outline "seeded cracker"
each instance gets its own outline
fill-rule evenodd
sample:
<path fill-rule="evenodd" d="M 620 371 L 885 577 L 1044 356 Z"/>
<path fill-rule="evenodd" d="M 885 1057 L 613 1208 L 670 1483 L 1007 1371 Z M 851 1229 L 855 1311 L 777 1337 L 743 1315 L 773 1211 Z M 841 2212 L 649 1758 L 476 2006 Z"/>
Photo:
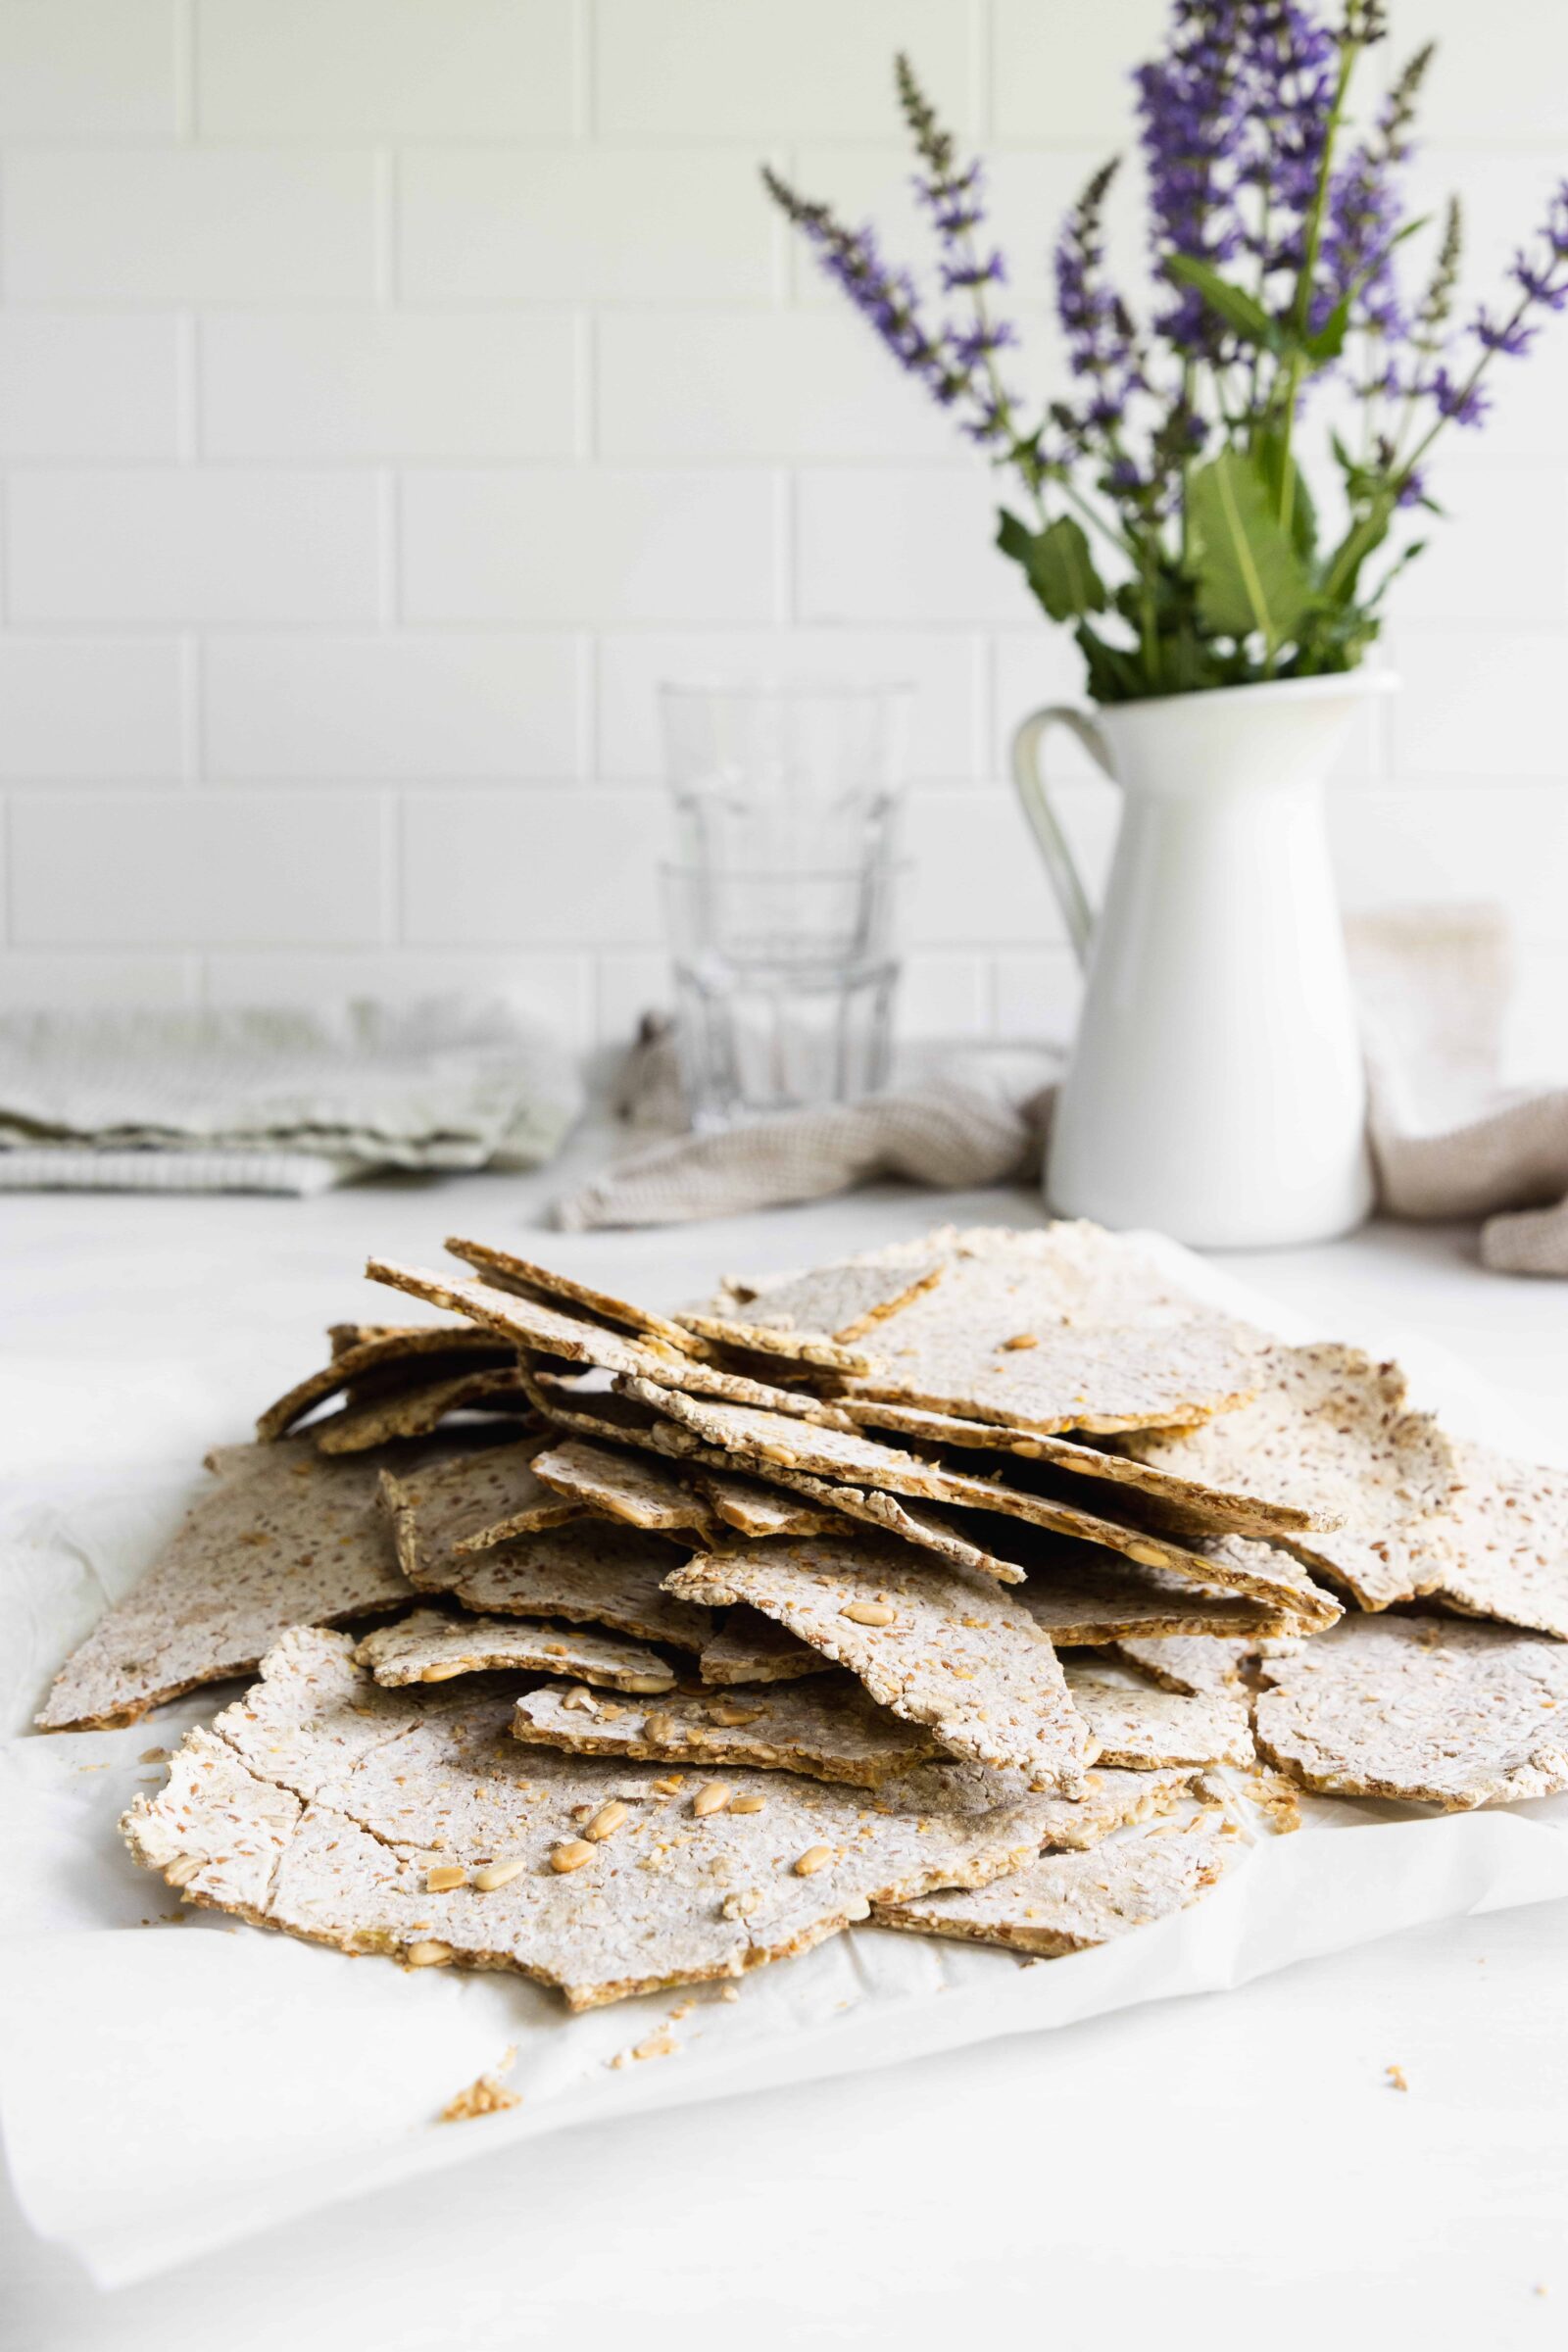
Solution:
<path fill-rule="evenodd" d="M 866 1373 L 874 1369 L 874 1359 L 858 1349 L 819 1335 L 775 1329 L 725 1316 L 690 1312 L 681 1319 L 689 1331 L 703 1341 L 757 1355 L 773 1356 L 803 1366 L 848 1373 Z"/>
<path fill-rule="evenodd" d="M 776 1541 L 696 1557 L 667 1581 L 671 1592 L 720 1605 L 746 1601 L 858 1676 L 878 1702 L 906 1720 L 930 1727 L 948 1751 L 998 1767 L 1016 1767 L 1035 1788 L 1077 1796 L 1093 1750 L 1051 1643 L 1010 1596 L 989 1580 L 911 1554 L 908 1548 L 867 1535 L 864 1539 Z"/>
<path fill-rule="evenodd" d="M 830 1671 L 833 1662 L 798 1640 L 760 1611 L 742 1606 L 726 1610 L 721 1624 L 706 1642 L 699 1656 L 699 1670 L 704 1683 L 722 1687 L 776 1683 Z"/>
<path fill-rule="evenodd" d="M 588 1314 L 623 1328 L 681 1353 L 701 1355 L 706 1352 L 703 1343 L 681 1324 L 492 1246 L 457 1237 L 448 1237 L 444 1246 L 450 1253 L 473 1267 L 483 1281 L 505 1291 L 515 1291 L 519 1296 L 561 1298 L 586 1310 Z"/>
<path fill-rule="evenodd" d="M 514 1364 L 482 1366 L 451 1377 L 350 1403 L 340 1412 L 311 1427 L 321 1452 L 331 1454 L 357 1453 L 389 1442 L 432 1434 L 442 1423 L 464 1410 L 526 1415 L 528 1406 Z"/>
<path fill-rule="evenodd" d="M 814 1505 L 744 1476 L 700 1468 L 693 1473 L 694 1482 L 709 1498 L 721 1522 L 752 1538 L 764 1538 L 776 1535 L 810 1535 L 843 1531 L 843 1517 L 838 1508 Z"/>
<path fill-rule="evenodd" d="M 912 1255 L 892 1263 L 879 1258 L 847 1261 L 794 1277 L 784 1277 L 754 1286 L 732 1282 L 711 1312 L 777 1334 L 804 1333 L 847 1345 L 874 1334 L 876 1327 L 941 1279 L 945 1260 L 916 1244 Z"/>
<path fill-rule="evenodd" d="M 484 1284 L 370 1258 L 367 1267 L 368 1276 L 463 1315 L 501 1335 L 526 1353 L 590 1365 L 656 1385 L 662 1384 L 837 1426 L 846 1420 L 841 1410 L 807 1392 L 778 1389 L 650 1345 L 575 1314 L 564 1313 L 529 1297 L 504 1292 Z"/>
<path fill-rule="evenodd" d="M 1333 1533 L 1291 1537 L 1291 1547 L 1300 1559 L 1349 1588 L 1363 1608 L 1376 1610 L 1416 1595 L 1433 1570 L 1433 1520 L 1454 1493 L 1458 1475 L 1453 1447 L 1430 1416 L 1403 1410 L 1407 1384 L 1396 1365 L 1376 1363 L 1358 1350 L 1336 1345 L 1272 1348 L 1257 1361 L 1257 1395 L 1249 1405 L 1197 1429 L 1177 1434 L 1147 1433 L 1121 1442 L 1135 1457 L 1197 1478 L 1324 1506 L 1342 1522 Z"/>
<path fill-rule="evenodd" d="M 518 1443 L 452 1455 L 412 1472 L 385 1471 L 381 1481 L 382 1500 L 391 1520 L 398 1560 L 410 1582 L 421 1589 L 443 1589 L 453 1556 L 486 1548 L 508 1537 L 563 1524 L 579 1514 L 576 1505 L 541 1484 L 532 1465 L 550 1441 L 531 1437 Z"/>
<path fill-rule="evenodd" d="M 57 1677 L 37 1724 L 47 1730 L 125 1724 L 191 1688 L 250 1671 L 289 1625 L 338 1621 L 390 1608 L 410 1599 L 376 1497 L 377 1465 L 370 1460 L 323 1461 L 309 1436 L 216 1449 L 207 1459 L 213 1478 L 158 1560 L 128 1595 L 107 1611 Z"/>
<path fill-rule="evenodd" d="M 427 1574 L 423 1589 L 449 1590 L 472 1611 L 598 1624 L 638 1639 L 700 1651 L 713 1629 L 710 1613 L 673 1598 L 663 1588 L 665 1579 L 687 1556 L 686 1546 L 627 1526 L 586 1518 L 513 1539 L 476 1553 L 449 1555 L 438 1581 Z"/>
<path fill-rule="evenodd" d="M 1568 1647 L 1536 1635 L 1463 1621 L 1413 1615 L 1348 1619 L 1290 1657 L 1264 1666 L 1270 1686 L 1255 1702 L 1254 1727 L 1259 1752 L 1298 1784 L 1327 1793 L 1391 1797 L 1461 1810 L 1542 1796 L 1568 1787 Z"/>
<path fill-rule="evenodd" d="M 945 1260 L 941 1281 L 881 1322 L 874 1338 L 879 1366 L 872 1376 L 848 1383 L 851 1393 L 1048 1434 L 1067 1427 L 1102 1431 L 1191 1424 L 1245 1400 L 1254 1387 L 1252 1360 L 1261 1337 L 1179 1292 L 1138 1246 L 1087 1223 L 1059 1223 L 1037 1232 L 946 1229 L 909 1248 L 928 1256 L 935 1249 Z M 882 1263 L 896 1262 L 900 1250 L 874 1253 Z"/>
<path fill-rule="evenodd" d="M 1334 1525 L 1333 1515 L 1289 1502 L 1241 1494 L 1152 1467 L 1120 1452 L 1040 1432 L 1031 1434 L 906 1404 L 845 1398 L 844 1409 L 857 1424 L 886 1430 L 932 1445 L 998 1453 L 1130 1490 L 1146 1498 L 1152 1519 L 1178 1533 L 1231 1532 L 1270 1540 Z"/>
<path fill-rule="evenodd" d="M 1113 1667 L 1086 1667 L 1070 1660 L 1064 1669 L 1073 1703 L 1089 1725 L 1101 1764 L 1132 1770 L 1166 1769 L 1223 1764 L 1248 1765 L 1255 1760 L 1246 1699 L 1231 1695 L 1179 1695 L 1153 1688 Z"/>
<path fill-rule="evenodd" d="M 781 1471 L 857 1488 L 869 1488 L 1003 1514 L 1117 1551 L 1140 1564 L 1175 1570 L 1202 1583 L 1253 1595 L 1307 1622 L 1329 1623 L 1339 1614 L 1339 1604 L 1316 1588 L 1294 1560 L 1270 1546 L 1240 1537 L 1201 1538 L 1185 1546 L 1060 1502 L 1032 1495 L 990 1480 L 969 1478 L 869 1438 L 862 1432 L 806 1426 L 755 1408 L 660 1390 L 650 1383 L 621 1378 L 616 1387 L 674 1426 L 668 1438 L 652 1429 L 648 1442 L 688 1451 L 691 1439 L 768 1478 Z M 1004 1562 L 990 1571 L 1010 1582 Z M 688 1447 L 682 1448 L 674 1432 L 687 1432 Z"/>
<path fill-rule="evenodd" d="M 475 1329 L 469 1322 L 403 1327 L 359 1325 L 333 1326 L 328 1336 L 333 1348 L 332 1361 L 288 1391 L 257 1419 L 257 1436 L 263 1443 L 279 1439 L 318 1405 L 368 1376 L 393 1370 L 406 1373 L 410 1382 L 428 1380 L 438 1370 L 466 1368 L 465 1360 L 477 1357 L 503 1363 L 511 1351 L 491 1334 Z M 440 1359 L 454 1358 L 450 1368 Z M 339 1333 L 347 1344 L 338 1346 Z"/>
<path fill-rule="evenodd" d="M 1455 1441 L 1456 1467 L 1462 1484 L 1428 1526 L 1422 1591 L 1451 1609 L 1568 1639 L 1568 1472 L 1528 1464 L 1477 1446 Z"/>
<path fill-rule="evenodd" d="M 947 1813 L 780 1773 L 735 1772 L 731 1795 L 762 1794 L 763 1810 L 695 1814 L 685 1796 L 658 1794 L 660 1768 L 599 1762 L 521 1746 L 507 1736 L 510 1703 L 492 1696 L 383 1692 L 354 1664 L 342 1637 L 295 1632 L 264 1663 L 265 1685 L 183 1742 L 164 1789 L 133 1804 L 122 1826 L 131 1852 L 194 1901 L 348 1950 L 519 1971 L 562 1989 L 573 2010 L 666 1986 L 727 1977 L 810 1947 L 886 1900 L 909 1899 L 940 1885 L 979 1885 L 1038 1850 L 1038 1799 Z M 618 1800 L 626 1815 L 575 1870 L 561 1873 L 551 1862 L 583 1819 Z M 433 1856 L 467 1872 L 465 1885 L 436 1893 L 426 1886 Z M 523 1865 L 502 1882 L 490 1869 L 501 1856 Z M 820 1866 L 797 1867 L 825 1848 Z"/>
<path fill-rule="evenodd" d="M 671 1691 L 676 1676 L 668 1662 L 643 1643 L 578 1628 L 497 1617 L 453 1617 L 434 1610 L 419 1610 L 368 1636 L 355 1649 L 356 1662 L 369 1669 L 378 1685 L 394 1688 L 420 1683 L 433 1684 L 479 1672 L 509 1669 L 574 1678 L 579 1682 L 647 1695 Z"/>
<path fill-rule="evenodd" d="M 1089 1851 L 1044 1858 L 986 1889 L 875 1906 L 876 1924 L 912 1933 L 1000 1944 L 1017 1951 L 1054 1957 L 1103 1943 L 1122 1934 L 1171 1916 L 1200 1898 L 1233 1861 L 1243 1842 L 1204 1812 L 1175 1835 L 1163 1824 L 1134 1830 Z"/>
<path fill-rule="evenodd" d="M 710 1541 L 718 1536 L 723 1522 L 696 1490 L 659 1462 L 647 1456 L 574 1439 L 553 1446 L 535 1458 L 535 1473 L 545 1485 L 578 1508 L 658 1532 L 687 1532 Z"/>
<path fill-rule="evenodd" d="M 517 1740 L 598 1756 L 616 1755 L 677 1763 L 697 1771 L 736 1765 L 796 1772 L 808 1777 L 875 1788 L 932 1753 L 932 1736 L 876 1706 L 854 1676 L 836 1672 L 820 1678 L 752 1692 L 743 1699 L 719 1694 L 680 1694 L 644 1708 L 620 1708 L 611 1717 L 565 1707 L 561 1690 L 542 1688 L 517 1699 L 512 1731 Z"/>

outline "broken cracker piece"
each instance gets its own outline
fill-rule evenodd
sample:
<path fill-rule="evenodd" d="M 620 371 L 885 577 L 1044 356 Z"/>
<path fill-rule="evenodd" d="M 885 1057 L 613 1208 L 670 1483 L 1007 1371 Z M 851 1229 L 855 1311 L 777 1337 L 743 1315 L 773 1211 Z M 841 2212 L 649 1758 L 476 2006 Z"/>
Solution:
<path fill-rule="evenodd" d="M 349 1951 L 517 1971 L 559 1987 L 574 2010 L 667 1986 L 731 1977 L 811 1946 L 868 1913 L 872 1901 L 906 1899 L 945 1884 L 980 1884 L 1037 1851 L 1036 1799 L 977 1811 L 903 1810 L 889 1799 L 786 1773 L 735 1773 L 735 1794 L 761 1793 L 763 1809 L 673 1818 L 654 1768 L 603 1762 L 521 1745 L 508 1736 L 511 1702 L 491 1694 L 381 1690 L 354 1662 L 344 1637 L 296 1631 L 268 1657 L 259 1689 L 180 1746 L 165 1789 L 135 1801 L 121 1826 L 135 1858 L 179 1886 L 185 1898 Z M 627 1804 L 627 1821 L 567 1875 L 550 1865 L 576 1815 L 613 1800 Z M 432 1851 L 470 1872 L 469 1884 L 433 1893 L 426 1884 Z M 471 1884 L 471 1872 L 503 1853 L 525 1866 L 486 1892 Z M 820 1845 L 829 1850 L 823 1867 L 802 1877 L 792 1864 Z M 368 1733 L 351 1755 L 337 1739 L 343 1721 Z"/>
<path fill-rule="evenodd" d="M 1234 1860 L 1240 1841 L 1200 1813 L 1176 1836 L 1163 1824 L 1132 1831 L 1089 1851 L 1045 1857 L 987 1888 L 874 1906 L 876 1924 L 908 1932 L 998 1944 L 1019 1951 L 1054 1957 L 1088 1948 L 1175 1914 L 1202 1896 Z"/>
<path fill-rule="evenodd" d="M 1065 1667 L 1067 1685 L 1075 1705 L 1089 1725 L 1101 1764 L 1134 1770 L 1252 1763 L 1254 1751 L 1246 1701 L 1229 1695 L 1179 1695 L 1148 1685 L 1113 1667 L 1087 1667 L 1070 1660 Z"/>
<path fill-rule="evenodd" d="M 1268 1684 L 1254 1705 L 1254 1728 L 1259 1752 L 1300 1786 L 1334 1794 L 1388 1797 L 1462 1810 L 1543 1796 L 1568 1787 L 1568 1647 L 1540 1636 L 1478 1623 L 1415 1614 L 1348 1618 L 1288 1658 L 1270 1661 L 1262 1668 Z"/>
<path fill-rule="evenodd" d="M 387 1470 L 381 1478 L 381 1499 L 390 1519 L 399 1563 L 410 1582 L 419 1589 L 442 1589 L 453 1556 L 483 1549 L 509 1537 L 561 1525 L 578 1515 L 578 1506 L 543 1485 L 534 1472 L 534 1459 L 549 1444 L 548 1439 L 533 1437 L 515 1443 L 441 1457 L 416 1470 Z"/>
<path fill-rule="evenodd" d="M 1431 1416 L 1404 1410 L 1406 1384 L 1397 1367 L 1338 1344 L 1296 1348 L 1275 1347 L 1257 1360 L 1254 1397 L 1240 1409 L 1183 1433 L 1146 1432 L 1119 1442 L 1136 1458 L 1197 1479 L 1328 1508 L 1340 1522 L 1333 1531 L 1289 1537 L 1289 1547 L 1299 1559 L 1349 1589 L 1363 1609 L 1375 1610 L 1417 1595 L 1428 1572 L 1432 1524 L 1456 1491 L 1458 1471 L 1453 1447 Z"/>
<path fill-rule="evenodd" d="M 668 1579 L 668 1590 L 692 1600 L 755 1606 L 858 1677 L 878 1702 L 908 1721 L 930 1727 L 948 1751 L 996 1766 L 1019 1768 L 1036 1788 L 1080 1794 L 1092 1749 L 1085 1725 L 1074 1709 L 1053 1645 L 1006 1592 L 986 1579 L 924 1557 L 869 1534 L 863 1540 L 780 1540 L 695 1557 Z"/>
<path fill-rule="evenodd" d="M 135 1587 L 106 1612 L 59 1673 L 36 1722 L 41 1730 L 123 1725 L 195 1687 L 249 1672 L 290 1625 L 336 1622 L 392 1608 L 415 1597 L 399 1567 L 377 1497 L 378 1465 L 371 1459 L 323 1460 L 308 1435 L 216 1449 L 206 1459 L 211 1478 L 162 1553 Z"/>
<path fill-rule="evenodd" d="M 503 1670 L 574 1677 L 582 1683 L 643 1694 L 667 1692 L 674 1688 L 675 1674 L 670 1664 L 646 1644 L 583 1629 L 508 1617 L 455 1616 L 423 1608 L 376 1630 L 360 1642 L 353 1654 L 383 1688 L 442 1682 L 466 1674 Z"/>
<path fill-rule="evenodd" d="M 471 1266 L 486 1284 L 524 1298 L 561 1298 L 596 1317 L 682 1354 L 701 1355 L 707 1352 L 700 1339 L 680 1323 L 498 1248 L 459 1237 L 448 1237 L 444 1245 L 448 1252 Z"/>
<path fill-rule="evenodd" d="M 645 1711 L 625 1709 L 609 1722 L 563 1710 L 560 1692 L 544 1688 L 518 1698 L 512 1728 L 516 1739 L 587 1754 L 689 1763 L 695 1767 L 742 1765 L 800 1773 L 812 1778 L 875 1788 L 928 1756 L 934 1744 L 930 1734 L 898 1719 L 875 1704 L 855 1677 L 836 1671 L 819 1679 L 757 1690 L 743 1702 L 712 1694 L 677 1694 Z"/>
<path fill-rule="evenodd" d="M 720 1532 L 721 1520 L 699 1493 L 655 1456 L 578 1439 L 568 1439 L 550 1446 L 535 1458 L 534 1472 L 547 1487 L 580 1509 L 656 1532 L 683 1532 L 711 1542 Z"/>
<path fill-rule="evenodd" d="M 742 1605 L 725 1611 L 721 1622 L 704 1644 L 698 1661 L 703 1683 L 721 1687 L 775 1683 L 830 1671 L 833 1662 L 796 1638 L 761 1612 Z"/>
<path fill-rule="evenodd" d="M 514 1538 L 474 1554 L 452 1553 L 440 1573 L 426 1572 L 421 1588 L 449 1590 L 473 1612 L 562 1619 L 602 1625 L 637 1639 L 700 1651 L 713 1631 L 710 1613 L 674 1598 L 663 1588 L 667 1575 L 687 1557 L 686 1547 L 620 1523 L 581 1517 L 560 1526 Z"/>

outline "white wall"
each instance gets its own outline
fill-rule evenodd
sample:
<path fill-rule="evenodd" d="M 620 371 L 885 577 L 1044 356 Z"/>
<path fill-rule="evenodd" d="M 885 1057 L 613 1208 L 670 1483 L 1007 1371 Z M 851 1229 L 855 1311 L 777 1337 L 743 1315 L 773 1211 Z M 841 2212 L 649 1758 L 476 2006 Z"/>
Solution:
<path fill-rule="evenodd" d="M 0 760 L 6 862 L 0 1002 L 224 1002 L 500 978 L 577 1040 L 618 1032 L 662 984 L 653 874 L 662 821 L 652 690 L 657 679 L 798 664 L 920 680 L 909 1025 L 977 1031 L 1038 1027 L 1071 993 L 1061 932 L 1003 783 L 1000 745 L 1013 715 L 1076 682 L 1071 647 L 1048 634 L 989 541 L 988 483 L 793 252 L 755 184 L 761 154 L 857 205 L 899 185 L 886 61 L 906 43 L 956 122 L 995 154 L 998 209 L 1030 302 L 1041 300 L 1056 215 L 1091 164 L 1128 135 L 1123 75 L 1163 14 L 1145 0 L 0 0 Z M 1362 734 L 1336 798 L 1336 840 L 1348 901 L 1500 893 L 1514 906 L 1543 1021 L 1566 992 L 1568 864 L 1568 318 L 1534 364 L 1511 370 L 1493 431 L 1462 437 L 1440 486 L 1458 520 L 1402 598 L 1391 655 L 1407 681 L 1403 703 Z M 1568 11 L 1555 0 L 1396 0 L 1399 50 L 1440 33 L 1426 180 L 1465 189 L 1482 266 L 1499 264 L 1568 165 Z M 1108 796 L 1081 781 L 1076 812 L 1102 843 Z"/>

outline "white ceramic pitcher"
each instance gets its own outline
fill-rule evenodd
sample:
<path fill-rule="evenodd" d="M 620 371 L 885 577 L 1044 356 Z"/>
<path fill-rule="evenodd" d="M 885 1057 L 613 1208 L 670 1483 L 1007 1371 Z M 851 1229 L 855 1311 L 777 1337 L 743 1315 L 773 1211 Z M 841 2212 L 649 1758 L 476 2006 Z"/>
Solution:
<path fill-rule="evenodd" d="M 1113 1227 L 1152 1226 L 1196 1247 L 1248 1248 L 1310 1243 L 1346 1233 L 1366 1217 L 1372 1199 L 1362 1054 L 1324 827 L 1323 783 L 1362 699 L 1396 683 L 1382 671 L 1215 690 L 1098 709 L 1046 708 L 1022 723 L 1013 741 L 1013 775 L 1088 982 L 1074 1052 L 1055 1108 L 1046 1173 L 1046 1197 L 1056 1213 L 1089 1216 Z M 1054 725 L 1070 728 L 1123 794 L 1124 806 L 1103 909 L 1093 912 L 1038 762 L 1043 740 Z"/>

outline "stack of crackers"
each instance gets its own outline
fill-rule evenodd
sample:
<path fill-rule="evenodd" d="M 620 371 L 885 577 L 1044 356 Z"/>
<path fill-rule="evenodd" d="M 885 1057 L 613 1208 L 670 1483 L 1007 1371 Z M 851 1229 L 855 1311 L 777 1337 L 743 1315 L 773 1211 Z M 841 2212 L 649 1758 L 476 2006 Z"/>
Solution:
<path fill-rule="evenodd" d="M 1568 1476 L 1482 1451 L 1408 1409 L 1401 1373 L 1343 1346 L 1287 1347 L 1182 1293 L 1139 1248 L 1086 1223 L 1026 1232 L 952 1230 L 762 1286 L 729 1280 L 700 1309 L 662 1315 L 499 1250 L 454 1239 L 449 1271 L 371 1260 L 371 1276 L 451 1319 L 330 1331 L 331 1359 L 262 1415 L 257 1443 L 214 1452 L 211 1485 L 155 1567 L 66 1663 L 39 1720 L 46 1729 L 123 1723 L 192 1688 L 258 1669 L 261 1679 L 184 1742 L 122 1826 L 133 1854 L 198 1904 L 405 1964 L 519 1969 L 578 2007 L 751 1971 L 860 1922 L 1055 1956 L 1163 1918 L 1201 1895 L 1253 1837 L 1295 1822 L 1294 1788 L 1464 1809 L 1568 1787 Z"/>

